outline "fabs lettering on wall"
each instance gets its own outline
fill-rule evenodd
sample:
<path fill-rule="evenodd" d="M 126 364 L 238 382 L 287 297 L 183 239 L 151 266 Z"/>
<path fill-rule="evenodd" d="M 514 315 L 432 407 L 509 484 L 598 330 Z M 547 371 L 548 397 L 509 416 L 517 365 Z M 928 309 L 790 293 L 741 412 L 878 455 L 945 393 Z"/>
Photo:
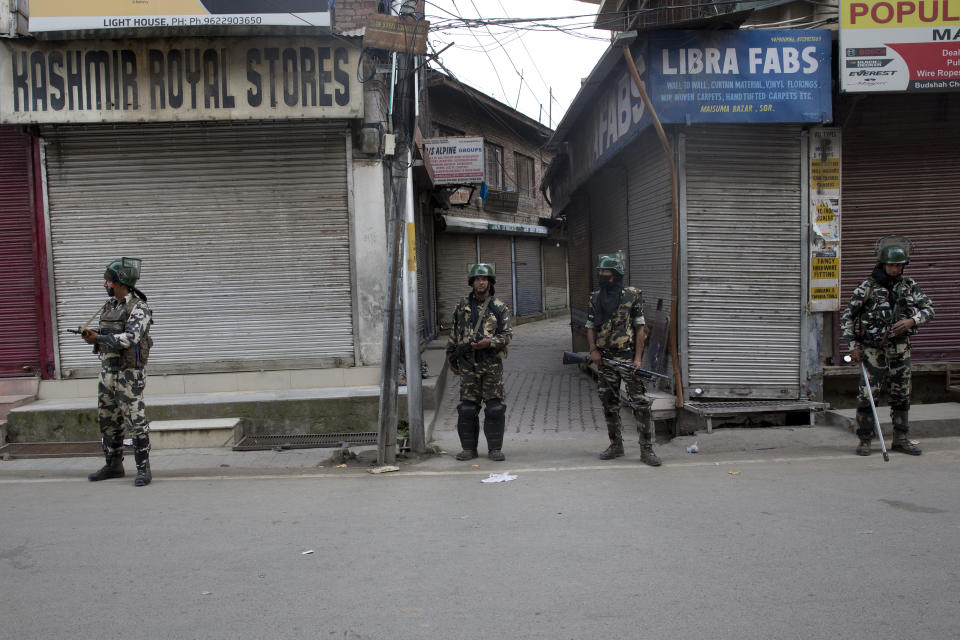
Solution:
<path fill-rule="evenodd" d="M 649 33 L 630 49 L 659 119 L 665 124 L 726 123 L 827 123 L 832 121 L 831 80 L 831 36 L 828 30 L 730 30 L 726 31 L 666 31 Z M 603 82 L 592 108 L 585 111 L 584 122 L 571 136 L 573 185 L 577 185 L 643 131 L 652 121 L 624 63 L 620 63 Z"/>
<path fill-rule="evenodd" d="M 360 50 L 329 38 L 301 38 L 273 39 L 198 38 L 188 39 L 45 42 L 21 43 L 0 39 L 0 122 L 6 124 L 320 118 L 356 118 L 362 116 L 362 96 L 355 72 Z"/>

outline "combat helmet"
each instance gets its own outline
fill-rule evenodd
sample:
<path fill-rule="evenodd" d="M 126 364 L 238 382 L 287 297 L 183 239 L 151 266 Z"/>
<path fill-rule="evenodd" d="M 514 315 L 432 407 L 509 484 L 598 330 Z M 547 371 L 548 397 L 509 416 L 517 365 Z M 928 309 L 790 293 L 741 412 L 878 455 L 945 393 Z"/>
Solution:
<path fill-rule="evenodd" d="M 913 244 L 907 237 L 893 235 L 891 236 L 886 236 L 877 241 L 876 246 L 877 262 L 883 264 L 909 264 L 910 260 L 910 253 L 913 249 Z"/>
<path fill-rule="evenodd" d="M 618 252 L 614 254 L 600 254 L 598 257 L 597 270 L 611 270 L 621 275 L 624 275 L 624 270 L 622 252 Z"/>
<path fill-rule="evenodd" d="M 477 263 L 469 265 L 468 285 L 472 286 L 474 278 L 478 276 L 487 277 L 491 285 L 495 284 L 496 281 L 494 265 L 489 263 Z"/>
<path fill-rule="evenodd" d="M 112 282 L 118 282 L 132 288 L 136 285 L 140 275 L 141 259 L 137 258 L 133 258 L 123 257 L 108 264 L 105 270 L 104 278 Z"/>

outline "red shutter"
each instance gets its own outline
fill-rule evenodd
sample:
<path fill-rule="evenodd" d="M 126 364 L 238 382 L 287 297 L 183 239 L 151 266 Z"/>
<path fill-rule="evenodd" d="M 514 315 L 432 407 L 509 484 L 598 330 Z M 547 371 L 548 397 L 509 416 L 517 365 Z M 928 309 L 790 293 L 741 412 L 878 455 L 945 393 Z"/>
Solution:
<path fill-rule="evenodd" d="M 41 292 L 39 284 L 38 251 L 36 243 L 35 222 L 31 193 L 32 139 L 14 127 L 0 126 L 0 377 L 12 377 L 39 374 L 41 370 L 41 335 L 42 327 L 40 306 Z"/>

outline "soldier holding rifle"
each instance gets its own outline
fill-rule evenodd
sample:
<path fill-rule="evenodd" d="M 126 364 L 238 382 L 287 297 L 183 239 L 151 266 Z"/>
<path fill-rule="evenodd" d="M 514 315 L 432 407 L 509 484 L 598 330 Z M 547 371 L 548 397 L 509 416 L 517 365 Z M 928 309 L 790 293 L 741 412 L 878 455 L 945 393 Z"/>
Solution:
<path fill-rule="evenodd" d="M 870 403 L 870 392 L 875 399 L 885 378 L 889 379 L 890 411 L 894 429 L 892 448 L 911 455 L 921 455 L 921 449 L 908 438 L 911 383 L 910 336 L 917 334 L 917 327 L 934 319 L 934 310 L 931 302 L 914 280 L 903 275 L 905 265 L 909 264 L 910 240 L 897 236 L 888 236 L 877 242 L 877 263 L 871 275 L 853 291 L 851 300 L 841 317 L 841 331 L 849 346 L 851 359 L 855 362 L 863 362 L 870 380 L 869 388 L 861 379 L 856 416 L 858 443 L 856 455 L 869 456 L 871 443 L 876 427 Z"/>
<path fill-rule="evenodd" d="M 482 403 L 486 402 L 483 428 L 488 447 L 488 457 L 494 461 L 505 461 L 502 449 L 505 427 L 506 406 L 504 402 L 503 363 L 512 334 L 510 309 L 495 296 L 495 270 L 492 264 L 479 263 L 469 266 L 468 284 L 473 288 L 469 296 L 461 299 L 454 312 L 446 354 L 452 372 L 461 377 L 461 402 L 458 406 L 458 430 L 462 451 L 456 455 L 456 460 L 465 461 L 478 457 L 479 413 Z"/>
<path fill-rule="evenodd" d="M 631 362 L 635 368 L 640 368 L 646 335 L 641 291 L 634 287 L 623 287 L 624 266 L 620 253 L 599 256 L 597 269 L 600 288 L 592 293 L 589 300 L 586 326 L 590 356 L 598 371 L 598 392 L 607 426 L 610 444 L 600 455 L 601 460 L 610 460 L 624 455 L 620 414 L 621 398 L 619 392 L 622 380 L 626 387 L 627 404 L 631 407 L 637 424 L 641 449 L 641 461 L 651 466 L 659 466 L 662 462 L 653 450 L 654 432 L 650 401 L 642 380 L 611 364 L 605 358 Z"/>

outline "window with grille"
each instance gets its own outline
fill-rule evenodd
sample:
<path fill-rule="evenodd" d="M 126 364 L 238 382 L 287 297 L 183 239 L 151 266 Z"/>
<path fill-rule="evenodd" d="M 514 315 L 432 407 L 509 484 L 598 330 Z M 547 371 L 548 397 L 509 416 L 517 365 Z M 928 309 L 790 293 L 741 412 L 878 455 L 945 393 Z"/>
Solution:
<path fill-rule="evenodd" d="M 487 142 L 484 147 L 485 155 L 485 178 L 489 189 L 503 190 L 503 149 L 501 146 Z"/>
<path fill-rule="evenodd" d="M 515 153 L 516 177 L 516 187 L 518 192 L 522 194 L 531 196 L 535 195 L 534 159 L 519 153 Z"/>

